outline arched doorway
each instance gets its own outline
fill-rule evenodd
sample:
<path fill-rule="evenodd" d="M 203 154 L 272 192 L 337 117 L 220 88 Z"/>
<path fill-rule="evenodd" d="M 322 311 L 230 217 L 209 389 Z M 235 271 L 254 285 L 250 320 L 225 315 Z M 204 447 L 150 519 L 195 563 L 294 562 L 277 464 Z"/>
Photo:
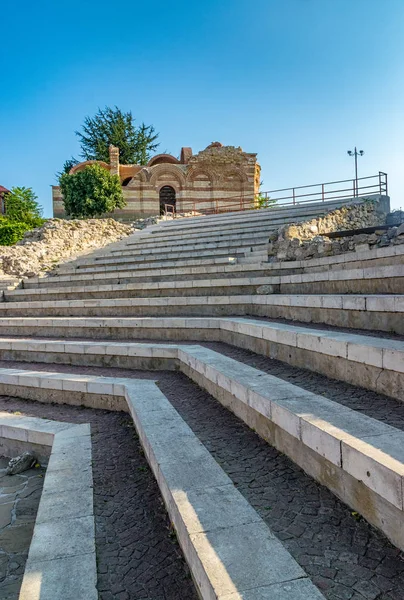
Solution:
<path fill-rule="evenodd" d="M 169 213 L 175 212 L 176 208 L 176 193 L 173 187 L 168 185 L 166 185 L 161 188 L 159 193 L 160 205 L 160 213 L 161 215 L 165 214 L 165 205 L 169 205 L 168 212 Z"/>

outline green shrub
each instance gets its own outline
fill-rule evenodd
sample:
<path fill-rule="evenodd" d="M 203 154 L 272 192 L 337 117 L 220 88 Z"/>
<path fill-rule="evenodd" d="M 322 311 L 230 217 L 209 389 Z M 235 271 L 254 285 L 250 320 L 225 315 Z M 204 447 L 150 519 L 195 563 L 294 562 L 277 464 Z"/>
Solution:
<path fill-rule="evenodd" d="M 25 232 L 32 228 L 29 224 L 25 223 L 17 222 L 12 222 L 6 223 L 3 219 L 0 223 L 0 246 L 10 246 L 14 244 L 23 238 Z"/>
<path fill-rule="evenodd" d="M 28 218 L 20 222 L 27 225 L 29 229 L 33 229 L 41 227 L 47 222 L 47 219 L 40 217 L 31 217 L 33 218 Z"/>
<path fill-rule="evenodd" d="M 259 193 L 256 198 L 256 202 L 255 207 L 258 209 L 262 209 L 269 208 L 275 204 L 276 204 L 277 200 L 265 195 L 266 194 L 260 193 Z"/>
<path fill-rule="evenodd" d="M 61 175 L 59 180 L 66 214 L 72 217 L 95 217 L 110 213 L 117 208 L 123 208 L 126 203 L 123 197 L 119 176 L 111 174 L 108 170 L 97 164 L 87 166 L 82 170 L 70 175 L 65 173 Z"/>

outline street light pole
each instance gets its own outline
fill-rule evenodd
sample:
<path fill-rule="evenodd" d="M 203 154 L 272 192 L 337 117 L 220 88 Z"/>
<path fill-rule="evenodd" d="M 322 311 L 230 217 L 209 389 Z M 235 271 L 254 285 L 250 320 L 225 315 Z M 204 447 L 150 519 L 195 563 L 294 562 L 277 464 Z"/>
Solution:
<path fill-rule="evenodd" d="M 363 150 L 358 151 L 356 147 L 355 145 L 354 151 L 347 151 L 347 154 L 352 157 L 353 155 L 355 159 L 355 189 L 354 196 L 358 197 L 358 168 L 357 159 L 358 155 L 361 156 L 365 155 Z"/>

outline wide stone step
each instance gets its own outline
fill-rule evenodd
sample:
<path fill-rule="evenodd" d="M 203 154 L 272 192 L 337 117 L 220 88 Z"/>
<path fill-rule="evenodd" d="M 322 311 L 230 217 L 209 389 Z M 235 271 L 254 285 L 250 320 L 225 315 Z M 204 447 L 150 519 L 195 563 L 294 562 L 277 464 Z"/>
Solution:
<path fill-rule="evenodd" d="M 172 231 L 183 231 L 186 229 L 203 228 L 209 226 L 222 226 L 230 223 L 235 224 L 249 222 L 258 222 L 265 219 L 280 219 L 284 222 L 285 218 L 296 220 L 306 219 L 324 214 L 338 207 L 356 203 L 346 200 L 326 202 L 308 203 L 303 205 L 289 206 L 274 205 L 273 207 L 266 209 L 254 210 L 215 215 L 209 215 L 201 217 L 192 217 L 185 219 L 174 220 L 160 223 L 160 227 Z"/>
<path fill-rule="evenodd" d="M 96 261 L 106 257 L 113 258 L 123 256 L 132 257 L 150 256 L 164 258 L 174 253 L 187 253 L 196 252 L 204 254 L 214 254 L 216 250 L 226 250 L 230 256 L 234 251 L 241 249 L 253 249 L 266 250 L 268 244 L 263 240 L 242 240 L 230 242 L 195 243 L 191 245 L 184 246 L 177 244 L 168 245 L 151 249 L 140 247 L 140 249 L 134 249 L 116 250 L 102 256 L 97 257 Z"/>
<path fill-rule="evenodd" d="M 171 317 L 210 317 L 255 315 L 260 317 L 285 318 L 311 323 L 322 323 L 334 326 L 392 332 L 404 335 L 404 295 L 333 295 L 262 295 L 204 296 L 177 296 L 174 303 L 170 297 L 154 298 L 132 298 L 100 300 L 73 300 L 0 303 L 0 328 L 8 317 L 25 318 L 42 317 L 48 318 L 59 317 L 140 317 L 151 318 L 164 316 Z"/>
<path fill-rule="evenodd" d="M 45 402 L 56 395 L 61 402 L 71 403 L 73 394 L 80 390 L 85 404 L 115 410 L 125 407 L 131 415 L 146 456 L 158 484 L 168 512 L 201 598 L 224 600 L 257 593 L 269 599 L 294 600 L 297 594 L 310 600 L 320 600 L 324 598 L 305 573 L 252 507 L 158 388 L 154 382 L 118 378 L 82 377 L 78 375 L 35 372 L 28 375 L 22 371 L 2 369 L 0 373 L 0 388 L 11 389 L 23 396 Z M 24 584 L 24 600 L 33 599 L 28 593 L 28 577 Z M 48 579 L 52 576 L 46 569 Z M 93 592 L 88 600 L 95 598 Z"/>
<path fill-rule="evenodd" d="M 169 253 L 155 253 L 157 254 L 146 253 L 142 255 L 135 255 L 130 252 L 115 256 L 108 255 L 94 257 L 94 261 L 89 261 L 77 262 L 77 268 L 92 268 L 99 265 L 111 265 L 128 263 L 135 264 L 150 264 L 158 262 L 171 261 L 175 260 L 179 262 L 186 260 L 199 260 L 204 259 L 212 263 L 215 258 L 227 258 L 243 256 L 250 252 L 250 246 L 243 248 L 219 248 L 184 251 L 178 251 L 174 250 Z M 266 244 L 261 247 L 266 250 Z M 254 248 L 260 248 L 259 245 Z"/>
<path fill-rule="evenodd" d="M 91 438 L 90 424 L 76 424 L 10 414 L 4 410 L 0 414 L 0 437 L 2 452 L 9 449 L 7 456 L 15 456 L 25 449 L 33 450 L 37 459 L 48 463 L 42 490 L 37 486 L 26 487 L 21 496 L 21 500 L 42 491 L 21 586 L 18 596 L 19 600 L 71 598 L 94 600 L 98 599 L 93 492 Z M 21 522 L 32 520 L 32 508 L 27 505 L 22 513 L 18 499 L 13 508 L 13 515 L 21 513 Z M 11 591 L 13 581 L 2 578 L 1 598 L 17 598 L 14 594 L 8 595 L 7 588 Z M 17 539 L 19 527 L 14 524 L 9 533 Z M 21 484 L 21 476 L 16 476 L 17 484 Z M 23 525 L 20 536 L 26 536 Z M 9 370 L 3 370 L 7 377 Z M 80 470 L 74 467 L 80 463 Z"/>
<path fill-rule="evenodd" d="M 221 243 L 232 243 L 236 241 L 241 241 L 250 243 L 260 239 L 264 242 L 268 241 L 270 231 L 264 227 L 259 230 L 254 229 L 250 231 L 239 230 L 229 233 L 220 232 L 212 234 L 196 235 L 189 235 L 189 237 L 179 236 L 172 236 L 168 238 L 161 238 L 156 235 L 151 235 L 147 238 L 132 240 L 128 238 L 125 245 L 118 247 L 122 249 L 153 248 L 172 248 L 173 245 L 180 246 L 186 246 L 198 244 Z"/>
<path fill-rule="evenodd" d="M 117 285 L 93 285 L 57 288 L 17 289 L 2 292 L 5 302 L 48 300 L 58 300 L 62 294 L 65 299 L 92 298 L 103 299 L 133 297 L 156 297 L 185 295 L 189 296 L 204 295 L 262 294 L 338 293 L 345 294 L 356 293 L 385 294 L 401 294 L 404 288 L 404 264 L 363 269 L 350 269 L 265 277 L 210 278 L 186 281 L 181 280 L 132 283 Z"/>
<path fill-rule="evenodd" d="M 404 462 L 404 432 L 333 401 L 308 391 L 208 349 L 197 346 L 110 343 L 104 346 L 98 342 L 68 342 L 64 341 L 51 343 L 47 352 L 39 350 L 41 359 L 47 356 L 49 362 L 53 362 L 57 352 L 62 358 L 61 362 L 72 360 L 74 364 L 95 365 L 110 364 L 119 356 L 123 364 L 137 366 L 141 360 L 146 364 L 165 369 L 169 361 L 220 401 L 279 450 L 285 453 L 308 473 L 327 487 L 386 534 L 400 548 L 404 548 L 403 490 Z M 57 401 L 64 389 L 57 374 L 46 375 L 44 382 L 37 373 L 20 374 L 14 370 L 0 375 L 1 394 L 14 395 L 16 385 L 20 395 L 24 397 L 24 388 L 29 388 L 26 397 L 50 401 L 45 389 L 52 389 L 51 401 Z M 130 381 L 148 411 L 155 409 L 159 427 L 167 434 L 161 434 L 182 462 L 184 468 L 174 470 L 177 484 L 187 471 L 186 462 L 194 454 L 187 446 L 187 435 L 170 431 L 169 420 L 157 400 L 151 401 L 136 382 Z M 95 394 L 102 398 L 109 394 L 114 397 L 122 395 L 122 382 L 105 378 L 105 383 L 89 381 L 85 377 L 82 383 L 78 377 L 78 389 Z M 169 449 L 162 443 L 162 457 Z M 22 346 L 23 340 L 10 342 Z M 181 451 L 175 444 L 181 439 Z M 204 464 L 209 464 L 209 458 L 204 456 Z M 27 353 L 36 351 L 32 345 Z M 138 427 L 140 438 L 144 442 L 141 431 Z M 155 434 L 154 439 L 158 442 L 160 436 Z M 68 382 L 66 391 L 72 388 Z"/>
<path fill-rule="evenodd" d="M 246 277 L 258 277 L 271 275 L 274 271 L 269 263 L 263 264 L 238 264 L 232 265 L 226 264 L 209 266 L 168 268 L 137 270 L 120 270 L 109 272 L 77 274 L 45 277 L 39 278 L 30 278 L 23 281 L 22 287 L 26 289 L 59 287 L 89 285 L 96 285 L 100 283 L 117 284 L 135 282 L 163 281 L 199 279 L 248 276 Z"/>
<path fill-rule="evenodd" d="M 172 243 L 176 242 L 181 244 L 191 242 L 195 240 L 212 240 L 222 241 L 228 239 L 232 239 L 236 236 L 242 237 L 252 237 L 256 235 L 268 237 L 273 228 L 264 223 L 263 225 L 247 224 L 243 227 L 239 226 L 227 229 L 220 229 L 216 231 L 201 231 L 196 234 L 193 232 L 180 234 L 176 233 L 169 235 L 163 232 L 156 231 L 141 237 L 129 236 L 125 239 L 124 244 L 130 247 L 140 245 Z"/>
<path fill-rule="evenodd" d="M 207 236 L 215 236 L 219 237 L 233 234 L 250 234 L 262 232 L 267 234 L 285 224 L 296 222 L 296 217 L 291 216 L 289 217 L 282 214 L 277 217 L 269 216 L 258 214 L 255 219 L 250 219 L 246 220 L 245 217 L 241 221 L 227 220 L 223 221 L 218 224 L 207 224 L 202 227 L 186 226 L 190 221 L 184 222 L 179 230 L 174 225 L 170 228 L 159 227 L 152 230 L 147 229 L 142 236 L 130 236 L 125 239 L 124 243 L 134 243 L 148 240 L 147 234 L 149 233 L 149 237 L 158 241 L 162 240 L 166 241 L 187 239 L 204 238 Z M 313 214 L 313 216 L 317 216 L 317 213 Z M 306 220 L 306 216 L 302 216 Z"/>
<path fill-rule="evenodd" d="M 204 279 L 192 281 L 153 282 L 135 283 L 116 285 L 79 286 L 75 287 L 23 289 L 5 291 L 3 296 L 6 302 L 34 302 L 38 300 L 46 301 L 65 299 L 102 299 L 136 297 L 154 297 L 206 295 L 252 294 L 256 293 L 257 288 L 267 283 L 268 278 L 262 277 L 241 277 L 235 278 Z"/>
<path fill-rule="evenodd" d="M 379 248 L 375 250 L 348 253 L 331 257 L 326 257 L 301 261 L 284 261 L 269 263 L 265 261 L 254 263 L 229 264 L 229 258 L 211 265 L 205 263 L 199 266 L 192 261 L 190 265 L 178 267 L 166 266 L 166 262 L 161 262 L 158 268 L 152 268 L 142 269 L 135 265 L 133 270 L 129 270 L 127 264 L 119 264 L 108 272 L 102 267 L 97 272 L 98 266 L 91 270 L 86 268 L 86 274 L 80 275 L 76 268 L 60 269 L 56 272 L 67 273 L 64 275 L 25 279 L 22 286 L 27 289 L 42 286 L 46 287 L 88 284 L 96 284 L 100 279 L 108 283 L 126 283 L 137 281 L 166 281 L 185 278 L 200 279 L 208 275 L 212 277 L 221 277 L 225 272 L 228 277 L 239 276 L 243 273 L 250 276 L 264 276 L 318 272 L 332 270 L 341 270 L 404 264 L 404 245 L 402 246 Z"/>
<path fill-rule="evenodd" d="M 337 331 L 330 331 L 278 323 L 232 317 L 219 319 L 178 319 L 173 321 L 169 319 L 158 319 L 155 327 L 152 322 L 119 320 L 108 321 L 109 334 L 102 333 L 106 325 L 104 320 L 84 321 L 79 325 L 73 319 L 61 326 L 59 321 L 47 320 L 40 320 L 32 324 L 28 318 L 24 325 L 30 328 L 30 333 L 37 328 L 37 334 L 42 335 L 49 331 L 51 335 L 63 334 L 71 336 L 92 335 L 102 338 L 104 334 L 112 338 L 117 331 L 117 337 L 145 337 L 150 334 L 150 338 L 198 341 L 220 341 L 280 360 L 286 363 L 321 373 L 333 378 L 345 381 L 404 401 L 404 342 L 387 338 L 380 339 L 375 337 Z M 30 342 L 22 342 L 3 339 L 0 343 L 1 356 L 7 356 L 10 349 L 30 347 Z M 47 345 L 51 352 L 58 352 L 57 348 L 64 347 L 51 342 Z M 5 327 L 17 332 L 19 327 L 11 324 L 1 328 L 2 333 Z M 34 351 L 38 350 L 37 340 L 32 340 Z M 108 343 L 104 343 L 101 354 L 105 353 Z M 161 331 L 171 332 L 159 335 Z M 38 327 L 39 323 L 42 328 L 42 334 Z M 100 327 L 101 333 L 95 331 Z"/>
<path fill-rule="evenodd" d="M 108 265 L 93 264 L 93 262 L 77 264 L 68 264 L 59 266 L 53 273 L 63 275 L 67 275 L 79 273 L 107 273 L 113 271 L 117 271 L 131 269 L 135 269 L 137 273 L 145 270 L 166 268 L 204 266 L 237 264 L 237 259 L 234 257 L 223 256 L 219 258 L 211 258 L 175 260 L 168 259 L 164 261 L 158 261 L 154 262 L 152 267 L 144 263 L 132 262 L 131 259 L 122 259 L 119 261 L 114 261 Z"/>

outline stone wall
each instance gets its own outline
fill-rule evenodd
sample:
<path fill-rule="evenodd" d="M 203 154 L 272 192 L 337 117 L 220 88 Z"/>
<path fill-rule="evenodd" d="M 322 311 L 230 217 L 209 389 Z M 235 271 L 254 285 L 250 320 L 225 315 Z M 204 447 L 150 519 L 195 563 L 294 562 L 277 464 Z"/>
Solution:
<path fill-rule="evenodd" d="M 326 235 L 333 232 L 353 230 L 384 225 L 387 216 L 380 208 L 378 202 L 365 200 L 361 203 L 340 208 L 320 217 L 304 222 L 287 225 L 280 228 L 270 236 L 268 250 L 269 260 L 273 261 L 282 260 L 302 260 L 340 254 L 347 251 L 364 250 L 374 246 L 383 246 L 398 243 L 404 243 L 403 227 L 394 227 L 387 231 L 381 230 L 371 234 L 362 234 L 338 238 L 331 238 Z"/>
<path fill-rule="evenodd" d="M 232 208 L 237 210 L 242 202 L 253 207 L 255 197 L 259 190 L 260 176 L 260 168 L 255 154 L 244 152 L 240 147 L 224 146 L 217 141 L 193 156 L 191 148 L 182 148 L 180 159 L 168 154 L 154 156 L 147 165 L 119 165 L 119 150 L 111 145 L 110 150 L 110 164 L 99 162 L 102 167 L 119 175 L 126 204 L 125 208 L 112 212 L 113 217 L 119 220 L 130 221 L 141 216 L 160 215 L 160 189 L 165 186 L 171 186 L 175 192 L 177 213 L 187 213 L 192 210 L 204 212 L 226 207 L 226 198 L 232 204 Z M 63 200 L 59 186 L 52 186 L 54 217 L 65 217 Z M 72 167 L 71 174 L 81 170 L 95 161 L 87 161 Z"/>

